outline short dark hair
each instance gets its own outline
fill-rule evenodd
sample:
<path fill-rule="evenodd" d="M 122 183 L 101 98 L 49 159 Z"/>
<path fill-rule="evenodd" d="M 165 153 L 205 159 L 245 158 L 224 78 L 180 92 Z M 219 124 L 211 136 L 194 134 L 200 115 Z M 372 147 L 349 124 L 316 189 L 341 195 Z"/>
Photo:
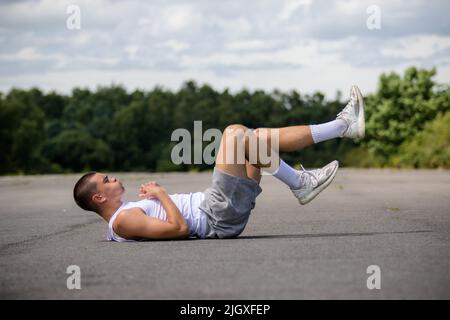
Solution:
<path fill-rule="evenodd" d="M 89 211 L 93 211 L 98 213 L 98 207 L 92 201 L 92 197 L 97 191 L 97 186 L 95 182 L 90 181 L 91 177 L 97 173 L 93 171 L 84 174 L 77 182 L 74 187 L 73 193 L 74 199 L 78 206 L 83 209 Z"/>

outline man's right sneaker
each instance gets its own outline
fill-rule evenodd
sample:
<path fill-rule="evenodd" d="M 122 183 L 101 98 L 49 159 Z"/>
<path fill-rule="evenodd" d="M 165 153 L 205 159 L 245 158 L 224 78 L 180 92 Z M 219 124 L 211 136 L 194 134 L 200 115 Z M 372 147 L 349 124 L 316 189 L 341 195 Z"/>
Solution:
<path fill-rule="evenodd" d="M 362 95 L 358 87 L 354 85 L 351 87 L 350 96 L 350 100 L 344 109 L 338 114 L 336 119 L 341 119 L 345 121 L 348 126 L 346 130 L 341 136 L 358 140 L 363 138 L 365 134 L 364 102 Z"/>
<path fill-rule="evenodd" d="M 313 170 L 306 170 L 301 166 L 302 170 L 298 172 L 300 173 L 302 185 L 298 190 L 290 189 L 294 195 L 298 200 L 301 205 L 305 205 L 312 200 L 331 183 L 335 176 L 337 172 L 339 165 L 338 161 L 336 160 L 328 164 L 322 168 L 317 169 Z"/>

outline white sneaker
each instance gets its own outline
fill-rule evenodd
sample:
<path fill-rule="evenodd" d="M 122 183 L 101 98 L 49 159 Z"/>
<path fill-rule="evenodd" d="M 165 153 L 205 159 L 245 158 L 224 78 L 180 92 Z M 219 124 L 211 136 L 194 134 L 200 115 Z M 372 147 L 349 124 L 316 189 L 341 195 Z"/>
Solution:
<path fill-rule="evenodd" d="M 343 137 L 352 138 L 357 140 L 363 138 L 365 134 L 364 102 L 362 95 L 358 87 L 354 85 L 351 87 L 350 96 L 350 100 L 344 109 L 338 114 L 336 119 L 342 119 L 346 122 L 348 126 L 345 132 L 340 136 Z"/>
<path fill-rule="evenodd" d="M 302 186 L 298 190 L 290 189 L 299 202 L 302 205 L 306 204 L 312 200 L 331 183 L 335 176 L 337 172 L 340 163 L 336 160 L 328 164 L 322 168 L 317 169 L 313 170 L 305 170 L 301 165 L 302 171 L 299 171 L 301 178 Z"/>

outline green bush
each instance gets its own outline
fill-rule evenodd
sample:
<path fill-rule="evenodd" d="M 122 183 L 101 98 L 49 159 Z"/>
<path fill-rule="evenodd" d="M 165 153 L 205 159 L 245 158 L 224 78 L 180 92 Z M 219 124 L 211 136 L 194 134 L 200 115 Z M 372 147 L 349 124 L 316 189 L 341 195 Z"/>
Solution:
<path fill-rule="evenodd" d="M 93 138 L 84 128 L 79 128 L 64 131 L 55 137 L 48 140 L 43 149 L 44 156 L 52 165 L 45 171 L 49 172 L 60 171 L 64 169 L 70 169 L 65 171 L 89 171 L 93 169 L 99 170 L 107 168 L 111 165 L 112 153 L 109 147 L 101 140 Z"/>
<path fill-rule="evenodd" d="M 439 86 L 432 79 L 436 73 L 436 69 L 426 70 L 421 70 L 411 67 L 405 71 L 403 78 L 394 73 L 381 76 L 378 88 L 375 94 L 369 95 L 366 99 L 366 136 L 362 144 L 374 154 L 383 158 L 388 162 L 389 158 L 397 153 L 401 144 L 422 130 L 427 122 L 434 119 L 438 113 L 450 110 L 450 90 L 448 86 Z"/>
<path fill-rule="evenodd" d="M 401 167 L 424 168 L 450 168 L 450 112 L 437 116 L 434 120 L 429 122 L 425 125 L 424 130 L 416 134 L 412 139 L 405 142 L 400 146 L 398 156 L 393 156 L 390 162 L 392 166 Z"/>
<path fill-rule="evenodd" d="M 351 150 L 346 153 L 343 159 L 343 165 L 346 167 L 359 167 L 363 168 L 378 167 L 384 167 L 385 163 L 384 159 L 373 154 L 371 151 L 364 147 L 360 147 Z"/>

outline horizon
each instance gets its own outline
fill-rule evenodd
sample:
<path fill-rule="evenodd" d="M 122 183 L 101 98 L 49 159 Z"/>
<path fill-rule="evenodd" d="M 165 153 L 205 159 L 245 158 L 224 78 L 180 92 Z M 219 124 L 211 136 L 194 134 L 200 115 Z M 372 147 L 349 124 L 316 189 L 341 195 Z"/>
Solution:
<path fill-rule="evenodd" d="M 35 85 L 27 87 L 23 87 L 13 86 L 7 90 L 0 90 L 0 94 L 6 95 L 11 91 L 15 89 L 28 91 L 26 90 L 38 89 L 44 94 L 48 94 L 55 93 L 64 96 L 71 96 L 74 90 L 88 90 L 94 93 L 101 89 L 118 87 L 124 89 L 128 95 L 136 91 L 140 91 L 146 93 L 159 89 L 175 93 L 180 91 L 186 83 L 194 82 L 197 87 L 208 86 L 212 89 L 220 94 L 224 93 L 226 90 L 230 95 L 235 95 L 241 92 L 246 91 L 252 94 L 258 91 L 262 91 L 267 94 L 270 95 L 278 91 L 283 94 L 290 94 L 294 91 L 303 96 L 310 96 L 318 93 L 323 94 L 326 100 L 335 100 L 340 97 L 339 101 L 343 101 L 347 100 L 346 91 L 338 89 L 332 94 L 327 93 L 319 89 L 309 92 L 295 88 L 283 90 L 277 87 L 271 88 L 251 88 L 244 86 L 235 89 L 227 87 L 223 88 L 217 88 L 211 84 L 206 82 L 201 82 L 194 79 L 186 79 L 176 88 L 171 88 L 167 86 L 156 84 L 152 87 L 146 88 L 129 88 L 123 83 L 98 84 L 94 86 L 84 85 L 86 86 L 75 86 L 69 90 L 47 89 Z M 384 72 L 377 77 L 376 85 L 373 91 L 363 93 L 364 96 L 375 94 L 378 89 L 380 76 L 395 73 L 402 77 L 407 69 L 414 66 L 410 66 L 398 73 L 393 71 Z M 437 85 L 449 85 L 448 83 L 440 82 L 439 80 L 439 69 L 436 68 L 436 75 L 433 77 Z"/>

